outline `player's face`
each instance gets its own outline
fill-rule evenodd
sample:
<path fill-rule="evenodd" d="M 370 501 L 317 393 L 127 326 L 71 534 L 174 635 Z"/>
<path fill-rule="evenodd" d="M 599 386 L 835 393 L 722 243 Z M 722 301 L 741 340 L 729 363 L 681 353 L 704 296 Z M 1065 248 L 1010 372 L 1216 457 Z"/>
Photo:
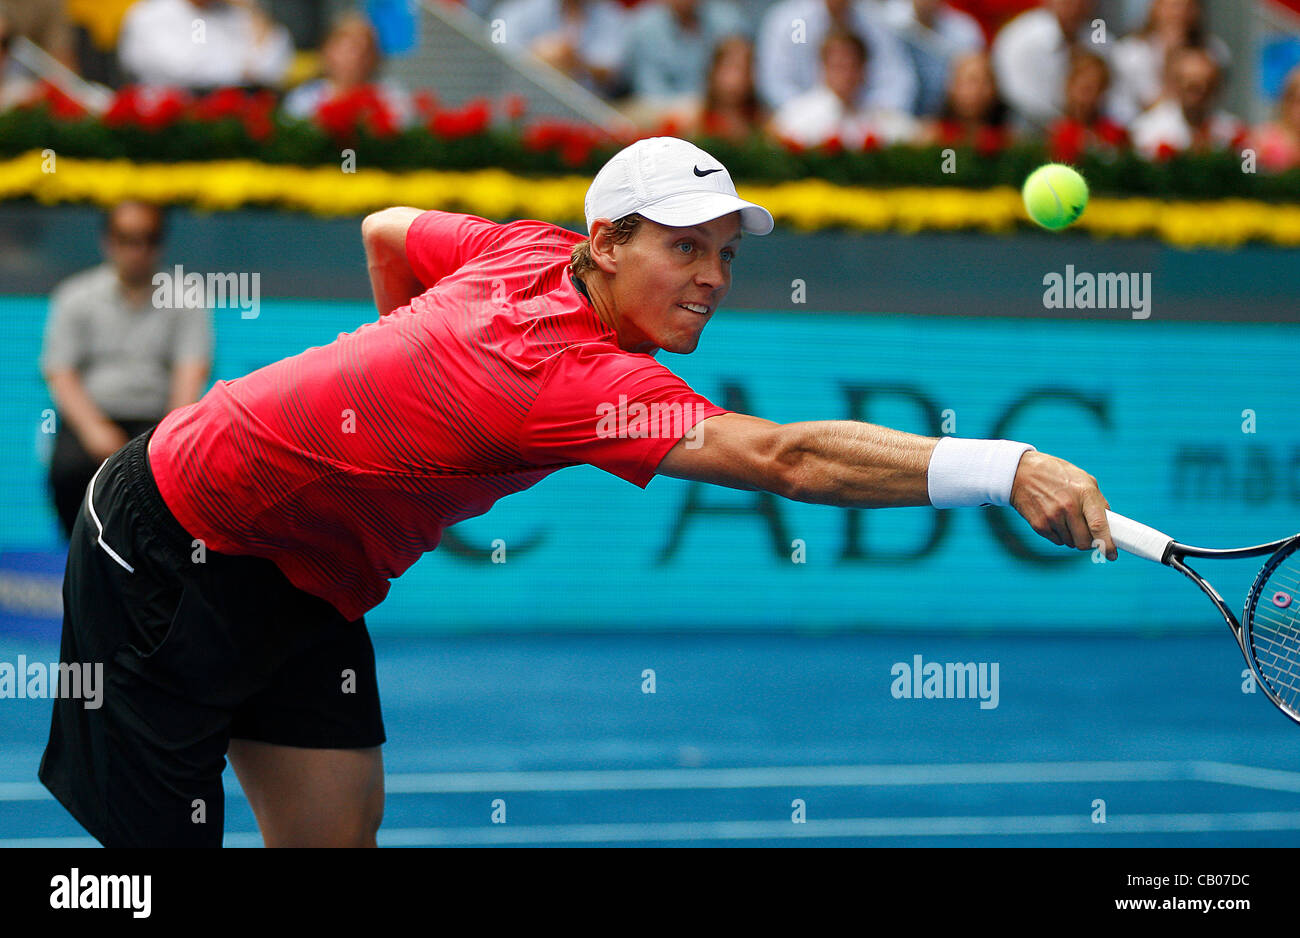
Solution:
<path fill-rule="evenodd" d="M 620 346 L 628 350 L 652 354 L 659 349 L 685 354 L 695 350 L 703 329 L 730 288 L 732 263 L 742 235 L 739 212 L 690 227 L 669 227 L 644 219 L 630 240 L 613 248 L 618 267 L 609 284 L 617 319 Z"/>

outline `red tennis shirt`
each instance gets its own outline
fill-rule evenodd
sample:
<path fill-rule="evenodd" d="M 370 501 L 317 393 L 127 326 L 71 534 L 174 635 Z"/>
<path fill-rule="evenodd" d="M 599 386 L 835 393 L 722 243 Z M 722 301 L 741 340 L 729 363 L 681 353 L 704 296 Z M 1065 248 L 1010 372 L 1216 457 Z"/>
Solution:
<path fill-rule="evenodd" d="M 384 600 L 393 579 L 438 545 L 445 527 L 485 512 L 499 499 L 533 485 L 559 468 L 588 463 L 645 488 L 667 452 L 701 420 L 727 412 L 706 400 L 650 355 L 624 351 L 567 274 L 570 251 L 581 236 L 538 220 L 499 225 L 475 216 L 429 211 L 412 222 L 405 242 L 408 261 L 427 292 L 374 322 L 232 381 L 218 381 L 201 400 L 164 417 L 151 438 L 150 464 L 165 503 L 186 530 L 217 552 L 270 558 L 297 587 L 328 601 L 351 621 Z"/>

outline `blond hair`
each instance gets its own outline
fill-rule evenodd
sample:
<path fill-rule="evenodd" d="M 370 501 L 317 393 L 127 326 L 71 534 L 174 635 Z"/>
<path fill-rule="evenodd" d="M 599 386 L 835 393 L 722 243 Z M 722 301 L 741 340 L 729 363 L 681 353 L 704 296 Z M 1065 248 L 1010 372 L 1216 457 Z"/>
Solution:
<path fill-rule="evenodd" d="M 572 247 L 570 264 L 573 275 L 579 278 L 585 273 L 595 270 L 596 265 L 592 256 L 590 237 L 576 244 Z M 618 244 L 625 243 L 631 239 L 642 220 L 642 215 L 633 213 L 611 222 L 610 237 L 613 243 Z"/>

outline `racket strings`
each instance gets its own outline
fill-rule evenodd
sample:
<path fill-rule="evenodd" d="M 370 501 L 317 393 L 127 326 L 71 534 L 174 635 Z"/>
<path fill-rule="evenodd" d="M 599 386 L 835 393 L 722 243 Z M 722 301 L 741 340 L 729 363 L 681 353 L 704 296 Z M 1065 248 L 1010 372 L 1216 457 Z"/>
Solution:
<path fill-rule="evenodd" d="M 1258 670 L 1289 710 L 1296 711 L 1300 706 L 1300 560 L 1294 552 L 1274 568 L 1271 574 L 1258 590 L 1250 624 L 1250 640 Z"/>

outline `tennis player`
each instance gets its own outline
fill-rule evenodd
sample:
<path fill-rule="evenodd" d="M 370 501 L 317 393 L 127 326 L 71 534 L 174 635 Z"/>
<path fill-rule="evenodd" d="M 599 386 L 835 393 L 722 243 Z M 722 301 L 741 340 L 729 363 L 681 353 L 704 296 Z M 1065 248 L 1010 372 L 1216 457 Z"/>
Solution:
<path fill-rule="evenodd" d="M 1013 505 L 1039 534 L 1058 544 L 1089 550 L 1097 537 L 1114 557 L 1097 482 L 1080 469 L 1016 441 L 936 440 L 850 420 L 780 424 L 714 406 L 653 357 L 660 350 L 690 354 L 727 293 L 743 236 L 771 232 L 770 212 L 738 197 L 725 167 L 682 139 L 656 138 L 637 142 L 614 156 L 595 177 L 584 200 L 589 239 L 537 220 L 500 225 L 469 215 L 395 207 L 365 218 L 362 231 L 379 318 L 349 334 L 215 387 L 106 459 L 92 479 L 74 528 L 64 584 L 63 661 L 104 663 L 106 688 L 101 708 L 58 698 L 39 778 L 85 828 L 105 845 L 221 845 L 223 830 L 222 767 L 230 758 L 268 845 L 374 845 L 383 810 L 382 725 L 374 659 L 363 616 L 386 597 L 390 581 L 438 544 L 443 530 L 564 467 L 589 463 L 644 488 L 657 473 L 838 507 Z M 628 432 L 609 432 L 610 409 L 620 405 Z"/>

